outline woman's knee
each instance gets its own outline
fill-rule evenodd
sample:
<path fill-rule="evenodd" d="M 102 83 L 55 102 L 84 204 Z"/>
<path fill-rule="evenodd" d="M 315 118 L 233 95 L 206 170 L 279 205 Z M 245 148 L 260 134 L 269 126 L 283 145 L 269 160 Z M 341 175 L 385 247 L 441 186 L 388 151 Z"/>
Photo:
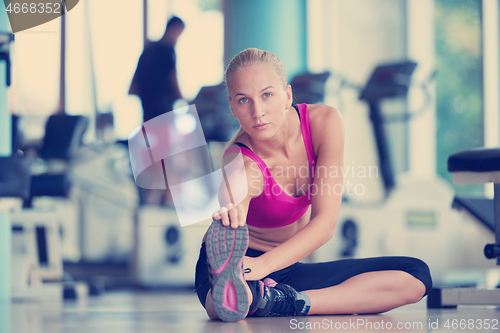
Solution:
<path fill-rule="evenodd" d="M 421 260 L 416 258 L 411 258 L 414 260 L 414 264 L 415 268 L 413 272 L 409 272 L 414 274 L 411 274 L 424 285 L 424 293 L 422 297 L 428 294 L 432 288 L 432 279 L 429 267 L 428 266 L 425 262 Z"/>
<path fill-rule="evenodd" d="M 432 288 L 432 280 L 429 267 L 425 262 L 420 259 L 412 257 L 397 257 L 400 261 L 399 266 L 401 270 L 407 273 L 421 283 L 415 283 L 418 287 L 418 289 L 422 289 L 421 285 L 423 285 L 423 293 L 422 297 L 428 294 Z"/>
<path fill-rule="evenodd" d="M 410 304 L 411 303 L 415 303 L 421 300 L 426 294 L 426 286 L 422 281 L 410 274 L 408 274 L 408 281 L 406 282 L 405 293 L 407 297 L 406 301 Z"/>
<path fill-rule="evenodd" d="M 404 294 L 406 298 L 407 303 L 415 303 L 419 301 L 429 292 L 432 287 L 432 281 L 429 268 L 427 264 L 423 261 L 417 258 L 409 257 L 403 257 L 403 261 L 404 259 L 406 264 L 406 269 L 404 269 L 406 276 L 404 284 L 405 293 Z"/>

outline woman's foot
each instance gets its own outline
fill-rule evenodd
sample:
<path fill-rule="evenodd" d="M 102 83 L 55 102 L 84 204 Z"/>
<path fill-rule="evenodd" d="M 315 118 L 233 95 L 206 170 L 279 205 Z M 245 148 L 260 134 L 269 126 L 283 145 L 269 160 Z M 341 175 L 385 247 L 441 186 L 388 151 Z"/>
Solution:
<path fill-rule="evenodd" d="M 308 296 L 305 292 L 298 292 L 292 287 L 286 284 L 278 283 L 268 277 L 260 286 L 262 287 L 262 297 L 260 300 L 256 300 L 256 309 L 252 309 L 252 316 L 260 317 L 281 316 L 305 316 L 309 312 L 310 306 L 310 300 Z"/>
<path fill-rule="evenodd" d="M 235 229 L 229 226 L 224 226 L 220 220 L 214 220 L 208 230 L 205 244 L 208 262 L 210 266 L 210 274 L 212 287 L 211 290 L 214 308 L 219 318 L 224 321 L 238 321 L 246 317 L 249 309 L 249 302 L 248 287 L 244 278 L 243 267 L 243 258 L 246 252 L 248 245 L 248 228 L 246 225 Z"/>

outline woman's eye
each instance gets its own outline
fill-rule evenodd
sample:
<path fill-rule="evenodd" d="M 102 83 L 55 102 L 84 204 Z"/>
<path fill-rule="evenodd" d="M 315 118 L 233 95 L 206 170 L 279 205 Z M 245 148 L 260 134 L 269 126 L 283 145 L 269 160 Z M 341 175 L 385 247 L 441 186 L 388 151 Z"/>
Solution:
<path fill-rule="evenodd" d="M 273 94 L 269 93 L 265 93 L 264 96 L 266 98 L 268 98 Z"/>
<path fill-rule="evenodd" d="M 237 102 L 242 103 L 246 103 L 248 99 L 246 98 L 242 98 Z"/>

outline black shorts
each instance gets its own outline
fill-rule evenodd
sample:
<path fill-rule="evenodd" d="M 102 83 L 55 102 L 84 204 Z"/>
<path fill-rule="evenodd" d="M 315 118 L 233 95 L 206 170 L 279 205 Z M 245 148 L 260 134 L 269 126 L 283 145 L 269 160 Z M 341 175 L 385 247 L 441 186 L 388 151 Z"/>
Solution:
<path fill-rule="evenodd" d="M 283 269 L 272 273 L 267 276 L 279 283 L 287 284 L 299 291 L 315 289 L 321 289 L 337 285 L 350 278 L 357 275 L 368 272 L 390 270 L 398 270 L 405 271 L 421 281 L 426 286 L 426 292 L 424 296 L 428 294 L 432 287 L 432 281 L 429 268 L 422 260 L 410 257 L 391 256 L 360 259 L 344 259 L 335 261 L 318 263 L 303 263 L 299 262 Z M 195 285 L 197 294 L 201 304 L 205 307 L 206 296 L 211 287 L 209 281 L 209 266 L 207 259 L 205 248 L 205 242 L 201 247 L 198 261 L 196 265 Z M 250 257 L 257 257 L 263 254 L 264 252 L 252 249 L 247 249 L 246 255 Z"/>

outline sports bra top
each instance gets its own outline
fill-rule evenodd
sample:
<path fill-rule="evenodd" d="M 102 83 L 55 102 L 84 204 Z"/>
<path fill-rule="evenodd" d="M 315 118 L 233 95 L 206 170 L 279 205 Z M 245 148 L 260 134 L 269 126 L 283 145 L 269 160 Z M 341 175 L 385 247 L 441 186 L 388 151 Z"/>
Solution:
<path fill-rule="evenodd" d="M 264 161 L 249 148 L 243 144 L 237 142 L 225 151 L 224 156 L 229 153 L 240 152 L 244 155 L 249 156 L 259 167 L 262 172 L 264 184 L 262 193 L 257 197 L 251 199 L 250 202 L 246 222 L 249 225 L 264 228 L 272 228 L 284 226 L 291 224 L 299 219 L 307 210 L 311 203 L 311 186 L 309 184 L 307 194 L 296 197 L 288 195 L 275 180 Z M 310 170 L 315 170 L 315 166 L 317 159 L 313 148 L 307 104 L 301 104 L 293 105 L 299 116 L 301 127 L 302 135 L 306 150 L 309 163 L 309 169 L 307 175 L 311 174 L 311 184 L 314 179 L 314 173 Z"/>

